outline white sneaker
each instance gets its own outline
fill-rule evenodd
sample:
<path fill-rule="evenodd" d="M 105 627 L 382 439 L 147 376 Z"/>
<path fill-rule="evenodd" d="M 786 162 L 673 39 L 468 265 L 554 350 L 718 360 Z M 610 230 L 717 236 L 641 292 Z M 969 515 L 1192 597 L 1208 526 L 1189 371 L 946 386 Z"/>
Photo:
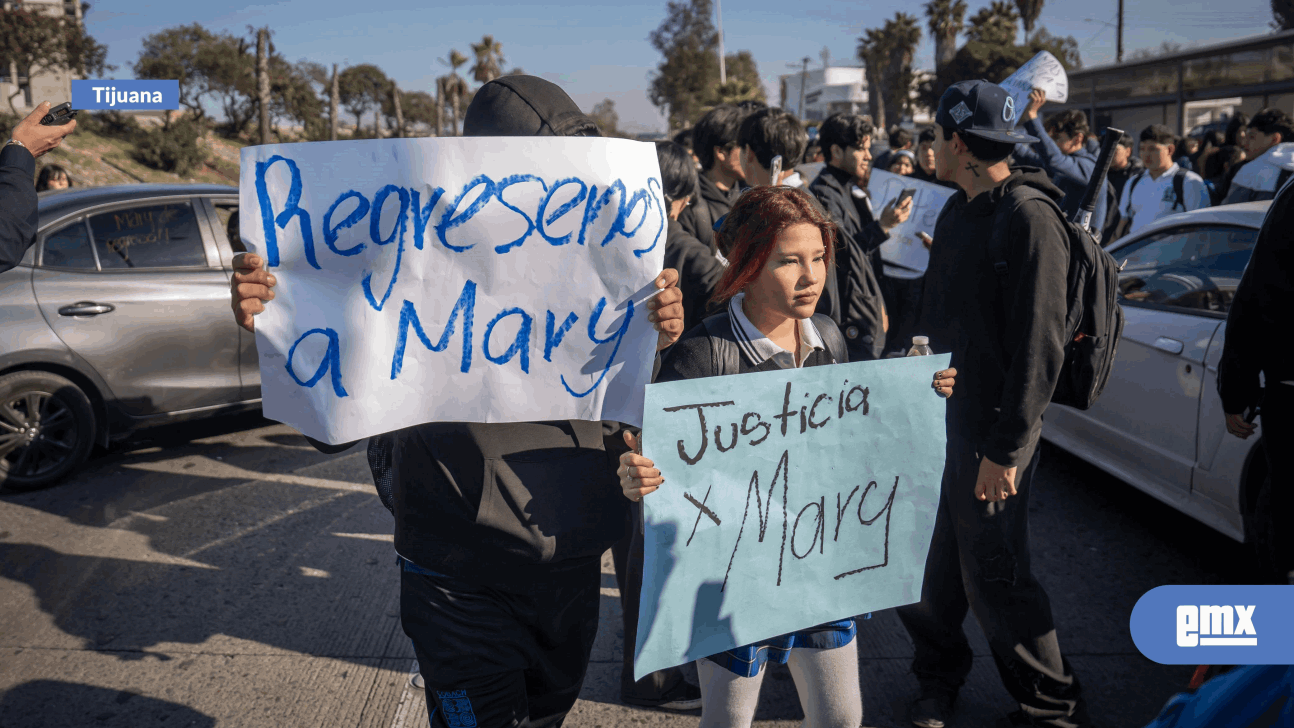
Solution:
<path fill-rule="evenodd" d="M 415 660 L 412 666 L 408 681 L 408 685 L 412 688 L 419 690 L 425 690 L 425 683 L 423 678 L 420 673 L 420 669 L 417 660 Z"/>

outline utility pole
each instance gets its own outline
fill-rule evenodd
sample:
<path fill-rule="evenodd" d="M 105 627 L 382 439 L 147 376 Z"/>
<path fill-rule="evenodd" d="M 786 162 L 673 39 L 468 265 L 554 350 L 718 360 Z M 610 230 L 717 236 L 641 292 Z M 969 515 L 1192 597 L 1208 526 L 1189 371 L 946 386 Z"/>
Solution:
<path fill-rule="evenodd" d="M 1124 18 L 1124 0 L 1118 0 L 1117 40 L 1116 57 L 1116 62 L 1122 63 L 1123 59 L 1123 51 L 1124 47 L 1123 42 Z"/>
<path fill-rule="evenodd" d="M 404 118 L 402 112 L 400 97 L 400 92 L 396 83 L 392 81 L 391 91 L 395 117 L 397 130 L 396 128 L 395 136 L 402 138 L 405 136 L 404 131 Z"/>
<path fill-rule="evenodd" d="M 719 42 L 718 52 L 719 58 L 720 77 L 721 85 L 726 83 L 726 65 L 723 36 L 722 23 L 721 0 L 716 0 L 718 38 Z"/>
<path fill-rule="evenodd" d="M 257 73 L 261 144 L 271 144 L 270 101 L 269 54 L 269 28 L 261 28 L 257 34 Z"/>
<path fill-rule="evenodd" d="M 338 65 L 333 63 L 329 104 L 330 136 L 330 141 L 336 141 L 338 137 L 338 107 L 339 95 L 338 72 Z"/>
<path fill-rule="evenodd" d="M 805 106 L 805 96 L 808 78 L 807 69 L 810 60 L 807 56 L 803 58 L 803 65 L 799 103 L 798 109 L 801 122 L 806 118 L 804 106 Z"/>

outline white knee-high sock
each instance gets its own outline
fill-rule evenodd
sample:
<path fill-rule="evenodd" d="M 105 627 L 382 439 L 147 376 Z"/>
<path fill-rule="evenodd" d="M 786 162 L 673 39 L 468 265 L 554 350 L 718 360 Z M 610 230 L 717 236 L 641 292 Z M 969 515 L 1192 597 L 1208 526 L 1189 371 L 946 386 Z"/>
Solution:
<path fill-rule="evenodd" d="M 767 671 L 763 669 L 753 678 L 742 677 L 707 659 L 697 659 L 698 676 L 702 693 L 702 713 L 700 728 L 749 728 L 753 720 L 763 679 Z"/>
<path fill-rule="evenodd" d="M 858 728 L 864 718 L 860 682 L 857 643 L 856 639 L 843 647 L 829 649 L 795 648 L 791 650 L 788 665 L 793 677 L 805 716 L 802 728 Z"/>

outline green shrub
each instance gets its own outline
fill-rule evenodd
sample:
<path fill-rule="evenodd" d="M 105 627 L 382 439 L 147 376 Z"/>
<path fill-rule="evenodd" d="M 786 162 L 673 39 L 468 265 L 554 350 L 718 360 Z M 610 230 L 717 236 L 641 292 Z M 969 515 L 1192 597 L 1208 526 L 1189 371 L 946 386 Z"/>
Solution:
<path fill-rule="evenodd" d="M 84 130 L 101 136 L 120 139 L 128 141 L 136 141 L 142 134 L 143 130 L 136 118 L 116 110 L 104 111 L 81 111 L 77 118 L 78 130 Z"/>
<path fill-rule="evenodd" d="M 144 165 L 161 170 L 186 175 L 205 160 L 205 152 L 198 147 L 198 139 L 202 136 L 203 130 L 199 123 L 187 118 L 171 123 L 169 129 L 157 128 L 142 132 L 136 146 L 136 159 Z"/>

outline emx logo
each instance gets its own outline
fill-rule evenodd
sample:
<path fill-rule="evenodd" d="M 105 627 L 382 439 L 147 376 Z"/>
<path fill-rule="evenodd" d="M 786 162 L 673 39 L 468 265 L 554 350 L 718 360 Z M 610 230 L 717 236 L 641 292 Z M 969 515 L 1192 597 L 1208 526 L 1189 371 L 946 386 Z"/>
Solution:
<path fill-rule="evenodd" d="M 1256 605 L 1235 606 L 1199 605 L 1179 605 L 1177 609 L 1177 645 L 1181 647 L 1214 646 L 1258 646 L 1258 641 L 1252 620 Z"/>
<path fill-rule="evenodd" d="M 1243 585 L 1237 586 L 1204 586 L 1160 586 L 1146 593 L 1135 605 L 1129 623 L 1132 638 L 1140 652 L 1151 660 L 1163 664 L 1294 665 L 1294 619 L 1294 586 Z"/>

